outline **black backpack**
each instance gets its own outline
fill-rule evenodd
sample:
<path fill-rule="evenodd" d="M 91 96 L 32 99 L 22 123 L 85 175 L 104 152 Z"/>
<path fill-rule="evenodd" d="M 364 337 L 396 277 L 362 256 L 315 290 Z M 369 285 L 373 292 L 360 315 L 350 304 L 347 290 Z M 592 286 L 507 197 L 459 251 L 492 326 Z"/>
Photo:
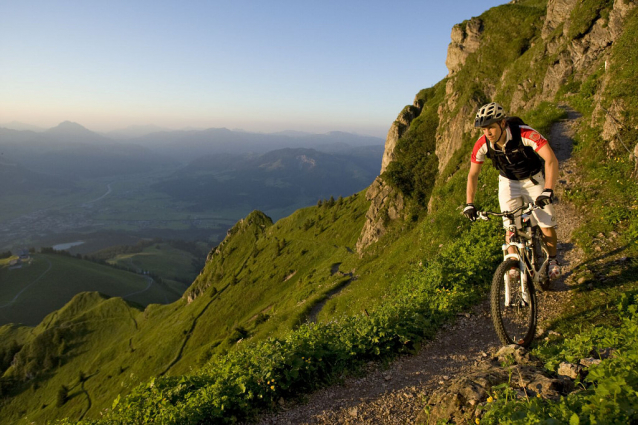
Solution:
<path fill-rule="evenodd" d="M 526 125 L 522 119 L 518 117 L 508 117 L 506 121 L 512 135 L 512 140 L 507 143 L 507 151 L 503 150 L 495 150 L 485 135 L 487 150 L 487 157 L 491 159 L 493 164 L 499 171 L 500 175 L 513 180 L 523 180 L 528 179 L 539 172 L 544 171 L 543 160 L 530 146 L 525 146 L 522 141 L 520 126 Z"/>

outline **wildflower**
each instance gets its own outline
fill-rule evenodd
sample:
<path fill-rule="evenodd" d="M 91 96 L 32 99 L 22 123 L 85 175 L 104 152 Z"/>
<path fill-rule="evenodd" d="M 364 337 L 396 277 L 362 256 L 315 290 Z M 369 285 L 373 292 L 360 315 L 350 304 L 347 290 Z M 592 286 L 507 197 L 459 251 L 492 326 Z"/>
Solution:
<path fill-rule="evenodd" d="M 475 422 L 477 425 L 481 423 L 480 422 L 479 418 L 475 418 Z"/>
<path fill-rule="evenodd" d="M 275 390 L 275 386 L 273 385 L 269 388 L 271 388 L 271 390 Z"/>
<path fill-rule="evenodd" d="M 490 403 L 494 401 L 494 399 L 490 396 L 489 398 L 488 396 L 487 402 Z"/>

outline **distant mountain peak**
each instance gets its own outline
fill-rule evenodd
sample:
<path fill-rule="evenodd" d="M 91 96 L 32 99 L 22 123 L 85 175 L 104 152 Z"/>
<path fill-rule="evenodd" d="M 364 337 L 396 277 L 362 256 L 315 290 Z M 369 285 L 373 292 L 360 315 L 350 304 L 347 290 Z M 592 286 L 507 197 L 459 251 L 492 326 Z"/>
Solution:
<path fill-rule="evenodd" d="M 77 123 L 69 121 L 64 121 L 57 126 L 46 130 L 45 134 L 50 137 L 59 138 L 64 138 L 66 141 L 88 143 L 102 143 L 112 140 L 92 131 Z"/>
<path fill-rule="evenodd" d="M 57 126 L 50 129 L 49 130 L 49 131 L 53 130 L 54 131 L 58 130 L 69 131 L 91 131 L 89 130 L 83 126 L 77 123 L 69 121 L 64 121 Z"/>

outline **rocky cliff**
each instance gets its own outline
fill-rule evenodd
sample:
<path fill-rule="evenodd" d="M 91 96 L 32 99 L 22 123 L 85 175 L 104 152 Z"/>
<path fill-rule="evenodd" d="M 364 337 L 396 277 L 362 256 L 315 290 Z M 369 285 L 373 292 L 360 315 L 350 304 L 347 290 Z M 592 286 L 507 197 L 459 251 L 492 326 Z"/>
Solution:
<path fill-rule="evenodd" d="M 436 133 L 436 149 L 439 177 L 449 164 L 454 154 L 465 145 L 472 144 L 478 134 L 473 128 L 473 115 L 481 104 L 494 100 L 503 104 L 510 114 L 519 114 L 537 107 L 546 101 L 553 102 L 562 88 L 569 84 L 581 84 L 596 72 L 604 72 L 612 65 L 608 59 L 614 42 L 622 32 L 624 20 L 635 7 L 637 2 L 625 0 L 600 1 L 593 5 L 575 0 L 548 0 L 546 8 L 541 9 L 527 2 L 514 0 L 510 4 L 501 6 L 453 27 L 446 62 L 449 71 L 445 85 L 445 97 L 438 107 L 439 124 Z M 372 184 L 366 196 L 372 202 L 356 249 L 360 254 L 384 235 L 390 221 L 404 218 L 404 207 L 409 201 L 401 191 L 388 184 L 383 174 L 396 156 L 396 150 L 411 124 L 421 112 L 421 106 L 416 101 L 401 112 L 388 132 L 380 177 Z M 622 101 L 614 101 L 607 110 L 597 101 L 593 120 L 604 120 L 603 139 L 613 142 L 622 123 Z M 518 18 L 512 34 L 503 34 L 501 17 L 507 14 Z M 603 77 L 603 85 L 609 80 Z"/>

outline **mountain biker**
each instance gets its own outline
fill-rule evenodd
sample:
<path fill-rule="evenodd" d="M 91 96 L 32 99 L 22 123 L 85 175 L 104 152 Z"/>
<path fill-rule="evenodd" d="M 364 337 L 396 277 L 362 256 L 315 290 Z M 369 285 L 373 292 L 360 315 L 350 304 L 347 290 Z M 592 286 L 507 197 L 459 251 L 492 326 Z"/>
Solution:
<path fill-rule="evenodd" d="M 477 220 L 477 210 L 473 203 L 478 183 L 478 176 L 486 157 L 491 159 L 494 166 L 499 172 L 499 202 L 501 211 L 512 211 L 525 202 L 533 202 L 543 209 L 537 209 L 532 213 L 538 222 L 550 255 L 548 271 L 549 279 L 554 279 L 560 275 L 560 267 L 556 259 L 557 240 L 556 223 L 553 206 L 553 192 L 558 176 L 558 161 L 547 140 L 534 129 L 524 124 L 520 118 L 507 116 L 502 106 L 493 102 L 482 106 L 476 114 L 474 128 L 482 128 L 483 134 L 475 143 L 471 156 L 471 163 L 467 181 L 466 202 L 463 214 L 472 221 Z M 507 229 L 508 219 L 504 218 L 504 225 Z M 506 234 L 506 241 L 509 242 L 510 234 Z M 510 246 L 510 252 L 514 253 L 515 249 Z"/>

